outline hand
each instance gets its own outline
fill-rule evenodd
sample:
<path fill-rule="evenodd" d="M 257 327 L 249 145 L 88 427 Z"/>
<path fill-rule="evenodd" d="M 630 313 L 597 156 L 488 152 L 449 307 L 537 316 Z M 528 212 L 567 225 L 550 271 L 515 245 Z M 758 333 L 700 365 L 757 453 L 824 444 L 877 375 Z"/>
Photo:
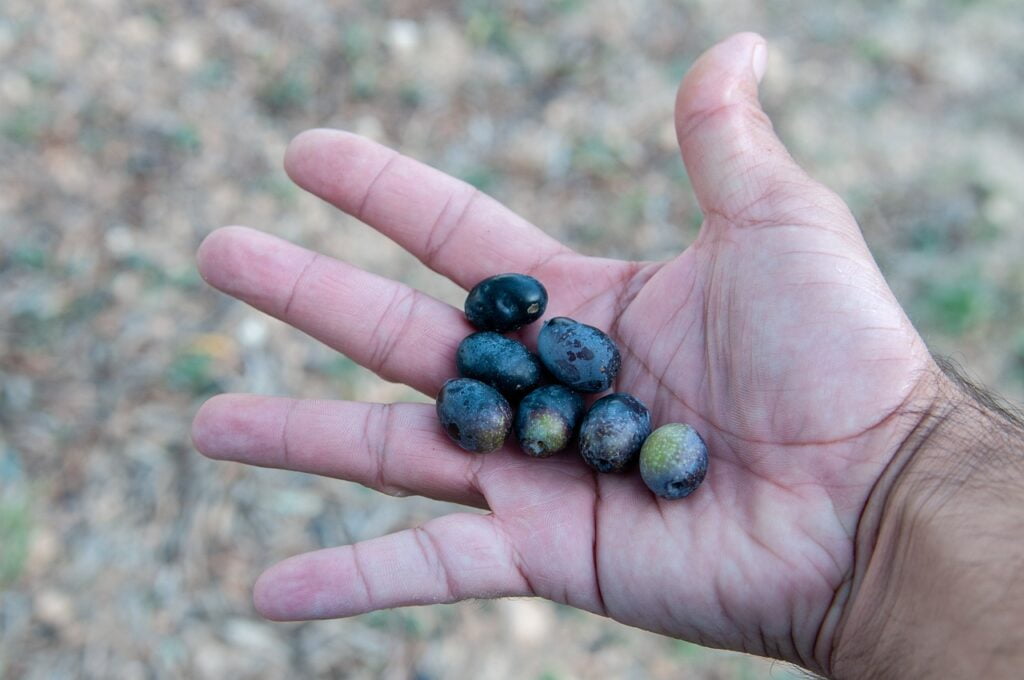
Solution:
<path fill-rule="evenodd" d="M 661 501 L 646 490 L 638 474 L 596 475 L 571 453 L 544 460 L 528 459 L 511 443 L 489 455 L 466 454 L 445 438 L 431 405 L 312 402 L 238 395 L 219 395 L 201 408 L 194 425 L 195 446 L 207 456 L 339 477 L 391 493 L 414 493 L 491 510 L 489 514 L 453 514 L 392 535 L 294 557 L 266 571 L 254 588 L 257 609 L 274 620 L 346 616 L 383 608 L 485 597 L 537 595 L 612 617 L 625 623 L 704 644 L 783 658 L 825 672 L 853 570 L 853 540 L 866 499 L 908 428 L 901 414 L 934 367 L 931 357 L 884 281 L 844 203 L 798 168 L 775 135 L 756 98 L 764 65 L 764 40 L 742 33 L 712 48 L 694 65 L 678 92 L 676 123 L 682 154 L 705 219 L 697 240 L 674 260 L 655 263 L 622 262 L 578 255 L 469 186 L 357 135 L 321 130 L 303 133 L 288 148 L 285 168 L 299 185 L 376 228 L 465 289 L 491 274 L 523 271 L 543 281 L 552 296 L 546 316 L 565 315 L 608 330 L 622 349 L 623 361 L 615 390 L 633 393 L 650 407 L 655 425 L 678 421 L 692 423 L 708 442 L 711 460 L 705 485 L 685 501 Z M 198 253 L 201 274 L 213 285 L 303 330 L 385 377 L 434 395 L 454 371 L 455 346 L 471 330 L 459 310 L 401 285 L 247 228 L 231 227 L 210 234 Z M 525 331 L 530 344 L 537 324 Z"/>

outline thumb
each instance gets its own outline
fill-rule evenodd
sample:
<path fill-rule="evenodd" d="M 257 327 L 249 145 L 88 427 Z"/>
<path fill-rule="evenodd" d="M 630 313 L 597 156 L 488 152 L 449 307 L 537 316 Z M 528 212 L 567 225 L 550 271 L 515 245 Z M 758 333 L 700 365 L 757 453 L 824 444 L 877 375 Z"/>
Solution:
<path fill-rule="evenodd" d="M 712 47 L 697 60 L 684 79 L 678 91 L 675 118 L 677 134 L 685 165 L 701 208 L 708 220 L 722 219 L 733 224 L 748 226 L 815 221 L 815 216 L 826 217 L 833 225 L 839 216 L 843 229 L 859 232 L 845 205 L 834 193 L 812 180 L 794 161 L 776 135 L 758 100 L 758 84 L 765 71 L 767 56 L 765 40 L 755 33 L 739 33 Z"/>

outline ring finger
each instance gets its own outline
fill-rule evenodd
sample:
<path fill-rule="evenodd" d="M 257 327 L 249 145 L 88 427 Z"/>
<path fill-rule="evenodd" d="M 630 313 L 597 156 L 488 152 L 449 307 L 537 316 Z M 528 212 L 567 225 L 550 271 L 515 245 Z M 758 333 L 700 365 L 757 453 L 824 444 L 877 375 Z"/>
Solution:
<path fill-rule="evenodd" d="M 225 227 L 210 234 L 200 247 L 197 256 L 200 273 L 209 284 L 313 336 L 386 379 L 404 383 L 430 396 L 435 396 L 445 380 L 456 374 L 454 355 L 459 342 L 473 330 L 459 310 L 417 290 L 287 242 L 274 236 L 244 227 Z"/>

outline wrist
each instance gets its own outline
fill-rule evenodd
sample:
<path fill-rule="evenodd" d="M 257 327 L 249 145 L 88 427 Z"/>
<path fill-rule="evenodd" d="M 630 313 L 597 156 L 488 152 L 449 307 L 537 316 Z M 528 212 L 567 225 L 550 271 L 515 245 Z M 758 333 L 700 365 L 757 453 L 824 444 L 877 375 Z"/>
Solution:
<path fill-rule="evenodd" d="M 908 430 L 865 504 L 855 538 L 854 568 L 828 655 L 831 675 L 838 678 L 960 677 L 984 671 L 987 677 L 1010 677 L 1019 670 L 1024 650 L 1024 582 L 1018 577 L 1024 567 L 1024 424 L 1012 413 L 948 369 L 928 376 L 906 413 Z"/>

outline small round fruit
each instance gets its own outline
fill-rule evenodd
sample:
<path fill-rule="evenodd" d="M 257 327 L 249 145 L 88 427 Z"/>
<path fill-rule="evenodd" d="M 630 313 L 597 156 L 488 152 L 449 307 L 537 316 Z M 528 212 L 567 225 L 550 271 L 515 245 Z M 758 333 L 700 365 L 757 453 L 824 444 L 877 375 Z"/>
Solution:
<path fill-rule="evenodd" d="M 584 412 L 584 403 L 581 395 L 561 385 L 548 385 L 532 391 L 520 402 L 515 419 L 515 431 L 523 451 L 530 456 L 540 458 L 548 457 L 568 446 Z"/>
<path fill-rule="evenodd" d="M 512 411 L 506 399 L 495 389 L 481 382 L 466 377 L 446 381 L 437 397 L 436 410 L 442 426 L 451 439 L 464 449 L 480 453 L 491 452 L 501 447 L 510 429 L 512 421 Z"/>
<path fill-rule="evenodd" d="M 581 455 L 590 466 L 600 472 L 614 472 L 622 470 L 634 460 L 651 431 L 651 419 L 649 411 L 637 398 L 625 393 L 612 393 L 595 402 L 585 417 L 580 427 L 579 446 Z"/>
<path fill-rule="evenodd" d="M 460 343 L 456 355 L 456 363 L 460 376 L 478 380 L 491 386 L 513 401 L 521 398 L 540 384 L 543 377 L 543 368 L 538 358 L 520 342 L 491 331 L 484 331 L 469 335 Z"/>
<path fill-rule="evenodd" d="M 490 277 L 480 282 L 469 292 L 465 304 L 465 314 L 470 323 L 482 330 L 502 332 L 515 330 L 540 318 L 545 311 L 548 299 L 547 291 L 539 281 L 532 277 L 522 274 L 508 273 Z"/>
<path fill-rule="evenodd" d="M 594 393 L 603 391 L 611 386 L 621 364 L 620 353 L 614 342 L 601 330 L 566 317 L 555 317 L 544 323 L 538 338 L 538 353 L 543 364 L 556 379 L 567 386 L 582 392 Z"/>
<path fill-rule="evenodd" d="M 694 428 L 687 424 L 671 423 L 658 428 L 645 440 L 640 453 L 640 471 L 645 484 L 657 495 L 666 499 L 677 499 L 690 495 L 704 481 L 708 464 L 708 453 L 706 444 Z"/>

